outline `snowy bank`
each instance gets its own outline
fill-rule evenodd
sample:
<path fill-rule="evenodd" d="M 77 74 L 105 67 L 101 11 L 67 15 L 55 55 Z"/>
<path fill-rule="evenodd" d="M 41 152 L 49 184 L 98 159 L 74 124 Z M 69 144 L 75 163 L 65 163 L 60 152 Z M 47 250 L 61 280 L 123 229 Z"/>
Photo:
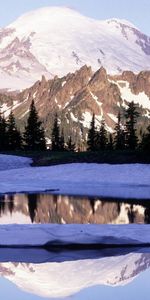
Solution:
<path fill-rule="evenodd" d="M 42 192 L 55 190 L 55 193 L 59 194 L 96 196 L 126 198 L 150 199 L 150 165 L 136 164 L 117 165 L 101 164 L 91 164 L 83 163 L 81 164 L 78 163 L 74 164 L 70 164 L 45 167 L 30 167 L 20 169 L 12 170 L 0 171 L 0 193 L 31 192 Z M 27 163 L 29 167 L 29 163 L 27 158 Z"/>
<path fill-rule="evenodd" d="M 15 169 L 29 167 L 31 164 L 32 163 L 32 159 L 24 157 L 15 156 L 11 155 L 6 155 L 0 154 L 0 171 L 5 170 Z"/>
<path fill-rule="evenodd" d="M 47 224 L 43 225 L 0 225 L 0 247 L 43 247 L 52 248 L 59 247 L 57 248 L 69 247 L 76 248 L 91 247 L 107 245 L 108 246 L 115 245 L 120 246 L 124 245 L 129 246 L 150 245 L 150 225 L 84 225 L 77 224 L 69 225 L 62 225 L 52 224 L 48 225 Z"/>

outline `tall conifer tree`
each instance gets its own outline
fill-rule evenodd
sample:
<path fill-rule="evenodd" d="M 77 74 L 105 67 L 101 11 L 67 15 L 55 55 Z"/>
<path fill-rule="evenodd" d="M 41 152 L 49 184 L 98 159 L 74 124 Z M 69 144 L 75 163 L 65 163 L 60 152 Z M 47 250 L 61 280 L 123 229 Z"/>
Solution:
<path fill-rule="evenodd" d="M 0 114 L 0 151 L 8 150 L 7 149 L 8 145 L 7 144 L 7 124 L 4 117 Z"/>
<path fill-rule="evenodd" d="M 42 126 L 42 122 L 39 119 L 38 113 L 37 111 L 33 100 L 30 107 L 29 115 L 25 129 L 24 136 L 25 148 L 29 150 L 45 150 L 46 148 L 46 142 L 45 137 L 44 130 Z"/>
<path fill-rule="evenodd" d="M 59 151 L 60 149 L 60 130 L 58 122 L 58 117 L 56 113 L 54 123 L 52 131 L 52 151 Z"/>
<path fill-rule="evenodd" d="M 60 138 L 60 151 L 64 151 L 65 149 L 65 142 L 64 135 L 64 131 L 62 130 Z"/>
<path fill-rule="evenodd" d="M 75 151 L 75 145 L 72 141 L 72 140 L 71 136 L 70 136 L 67 143 L 67 150 L 73 152 Z"/>
<path fill-rule="evenodd" d="M 98 133 L 97 134 L 97 146 L 98 150 L 105 150 L 107 147 L 108 142 L 107 133 L 105 122 L 104 118 L 101 123 L 100 129 Z"/>
<path fill-rule="evenodd" d="M 111 133 L 109 135 L 107 147 L 108 150 L 113 150 L 114 149 L 113 136 Z"/>
<path fill-rule="evenodd" d="M 21 149 L 22 143 L 22 139 L 20 131 L 17 129 L 16 124 L 15 118 L 13 113 L 11 110 L 7 123 L 7 146 L 8 150 L 16 150 Z"/>
<path fill-rule="evenodd" d="M 125 116 L 126 118 L 126 142 L 127 148 L 131 150 L 135 150 L 137 146 L 138 142 L 138 139 L 136 133 L 136 127 L 137 119 L 139 115 L 139 114 L 136 109 L 136 107 L 133 101 L 132 102 L 128 104 L 128 108 L 127 108 Z"/>
<path fill-rule="evenodd" d="M 118 121 L 115 127 L 115 149 L 117 150 L 121 150 L 125 149 L 125 133 L 123 127 L 122 129 L 121 119 L 121 115 L 119 111 L 118 116 Z"/>
<path fill-rule="evenodd" d="M 145 152 L 149 153 L 150 155 L 150 124 L 147 128 L 147 132 L 144 134 L 143 135 L 141 143 L 141 149 Z"/>
<path fill-rule="evenodd" d="M 88 133 L 87 144 L 88 145 L 87 150 L 90 151 L 95 151 L 96 149 L 96 133 L 95 120 L 95 116 L 94 113 L 92 119 Z"/>

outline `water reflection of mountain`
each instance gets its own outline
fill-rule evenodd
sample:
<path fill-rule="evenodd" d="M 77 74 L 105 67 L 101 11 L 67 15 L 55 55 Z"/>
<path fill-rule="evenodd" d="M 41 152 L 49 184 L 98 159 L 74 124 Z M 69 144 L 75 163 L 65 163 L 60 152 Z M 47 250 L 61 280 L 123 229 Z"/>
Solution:
<path fill-rule="evenodd" d="M 49 298 L 68 297 L 77 293 L 82 290 L 92 286 L 101 285 L 113 286 L 114 287 L 126 285 L 136 278 L 141 273 L 150 267 L 150 253 L 130 253 L 128 254 L 101 258 L 97 259 L 90 259 L 71 261 L 67 261 L 59 263 L 56 262 L 39 264 L 27 263 L 0 263 L 0 275 L 6 278 L 15 284 L 24 291 L 40 296 Z"/>
<path fill-rule="evenodd" d="M 38 223 L 57 223 L 61 224 L 68 223 L 89 223 L 100 224 L 111 223 L 116 224 L 127 223 L 150 223 L 150 206 L 149 201 L 142 201 L 126 200 L 125 202 L 112 200 L 108 199 L 103 200 L 99 199 L 85 198 L 76 197 L 60 196 L 45 194 L 38 195 L 34 194 L 30 194 L 26 195 L 22 194 L 18 194 L 14 195 L 6 195 L 0 197 L 0 223 L 29 223 L 33 222 Z"/>

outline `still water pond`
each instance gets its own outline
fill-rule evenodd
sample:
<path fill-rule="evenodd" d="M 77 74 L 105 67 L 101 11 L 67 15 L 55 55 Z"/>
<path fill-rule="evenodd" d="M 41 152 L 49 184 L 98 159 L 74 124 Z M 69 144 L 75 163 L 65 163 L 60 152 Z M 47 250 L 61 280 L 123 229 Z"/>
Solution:
<path fill-rule="evenodd" d="M 40 257 L 41 253 L 35 253 L 34 258 L 32 263 L 30 250 L 24 250 L 20 250 L 19 256 L 7 262 L 0 262 L 0 283 L 1 299 L 14 300 L 30 300 L 57 299 L 93 300 L 97 300 L 101 299 L 106 300 L 114 300 L 118 299 L 129 300 L 149 300 L 150 290 L 150 286 L 149 282 L 150 278 L 150 254 L 148 250 L 143 249 L 130 252 L 131 250 L 124 252 L 124 249 L 120 249 L 118 253 L 108 253 L 100 250 L 97 254 L 93 252 L 84 253 L 84 256 L 80 253 L 53 253 L 43 254 L 47 260 L 45 263 L 35 263 L 36 257 Z M 26 254 L 22 253 L 20 251 L 26 251 Z M 51 256 L 54 259 L 51 261 Z M 5 253 L 8 252 L 6 248 Z M 1 256 L 1 249 L 0 251 L 0 258 Z"/>
<path fill-rule="evenodd" d="M 122 199 L 114 200 L 116 199 L 89 198 L 85 197 L 61 196 L 46 194 L 17 194 L 15 195 L 6 195 L 0 196 L 0 224 L 23 223 L 27 224 L 34 223 L 57 223 L 62 224 L 79 223 L 84 224 L 88 223 L 101 224 L 118 224 L 141 223 L 150 223 L 150 200 L 143 201 L 131 199 L 124 200 Z"/>
<path fill-rule="evenodd" d="M 67 300 L 71 299 L 78 300 L 114 300 L 118 299 L 125 300 L 149 300 L 150 296 L 150 248 L 143 249 L 133 248 L 93 250 L 67 251 L 48 251 L 44 249 L 6 249 L 0 248 L 0 283 L 1 299 L 14 300 L 32 300 L 55 299 L 59 300 L 63 299 Z M 117 224 L 142 223 L 150 223 L 150 208 L 149 201 L 139 201 L 131 199 L 123 200 L 81 197 L 61 196 L 46 194 L 18 194 L 14 195 L 4 195 L 0 197 L 0 224 L 24 223 L 28 224 L 33 223 L 57 223 L 61 224 L 78 223 Z"/>

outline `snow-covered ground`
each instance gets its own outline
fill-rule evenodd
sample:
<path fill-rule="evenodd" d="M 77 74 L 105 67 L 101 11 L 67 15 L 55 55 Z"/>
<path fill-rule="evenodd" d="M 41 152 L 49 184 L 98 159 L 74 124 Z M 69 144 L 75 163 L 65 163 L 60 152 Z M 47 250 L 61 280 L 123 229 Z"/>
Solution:
<path fill-rule="evenodd" d="M 89 164 L 85 163 L 79 164 L 80 163 L 45 167 L 30 167 L 31 160 L 27 158 L 23 158 L 0 155 L 0 193 L 31 192 L 54 191 L 54 193 L 61 194 L 83 195 L 107 197 L 150 199 L 150 165 L 136 164 L 115 165 L 103 164 Z"/>
<path fill-rule="evenodd" d="M 15 169 L 24 168 L 30 166 L 30 165 L 32 162 L 33 161 L 29 158 L 16 156 L 10 155 L 4 155 L 0 154 L 0 171 L 5 170 Z"/>
<path fill-rule="evenodd" d="M 111 225 L 71 224 L 67 225 L 51 224 L 44 224 L 40 225 L 0 225 L 0 246 L 7 247 L 21 247 L 42 247 L 47 245 L 47 247 L 62 247 L 80 245 L 81 247 L 91 245 L 105 245 L 109 246 L 114 245 L 120 246 L 124 245 L 128 246 L 129 245 L 135 246 L 136 245 L 145 245 L 150 244 L 150 225 L 139 225 L 135 224 L 129 225 Z"/>
<path fill-rule="evenodd" d="M 56 189 L 55 193 L 66 194 L 72 194 L 106 196 L 116 197 L 150 199 L 150 166 L 141 164 L 121 165 L 95 164 L 71 164 L 46 167 L 30 167 L 31 159 L 25 158 L 0 155 L 0 193 L 23 192 L 38 192 Z M 83 244 L 110 244 L 125 245 L 150 244 L 150 225 L 60 225 L 0 225 L 0 246 L 42 246 L 49 242 L 54 245 L 63 245 L 76 243 Z"/>

